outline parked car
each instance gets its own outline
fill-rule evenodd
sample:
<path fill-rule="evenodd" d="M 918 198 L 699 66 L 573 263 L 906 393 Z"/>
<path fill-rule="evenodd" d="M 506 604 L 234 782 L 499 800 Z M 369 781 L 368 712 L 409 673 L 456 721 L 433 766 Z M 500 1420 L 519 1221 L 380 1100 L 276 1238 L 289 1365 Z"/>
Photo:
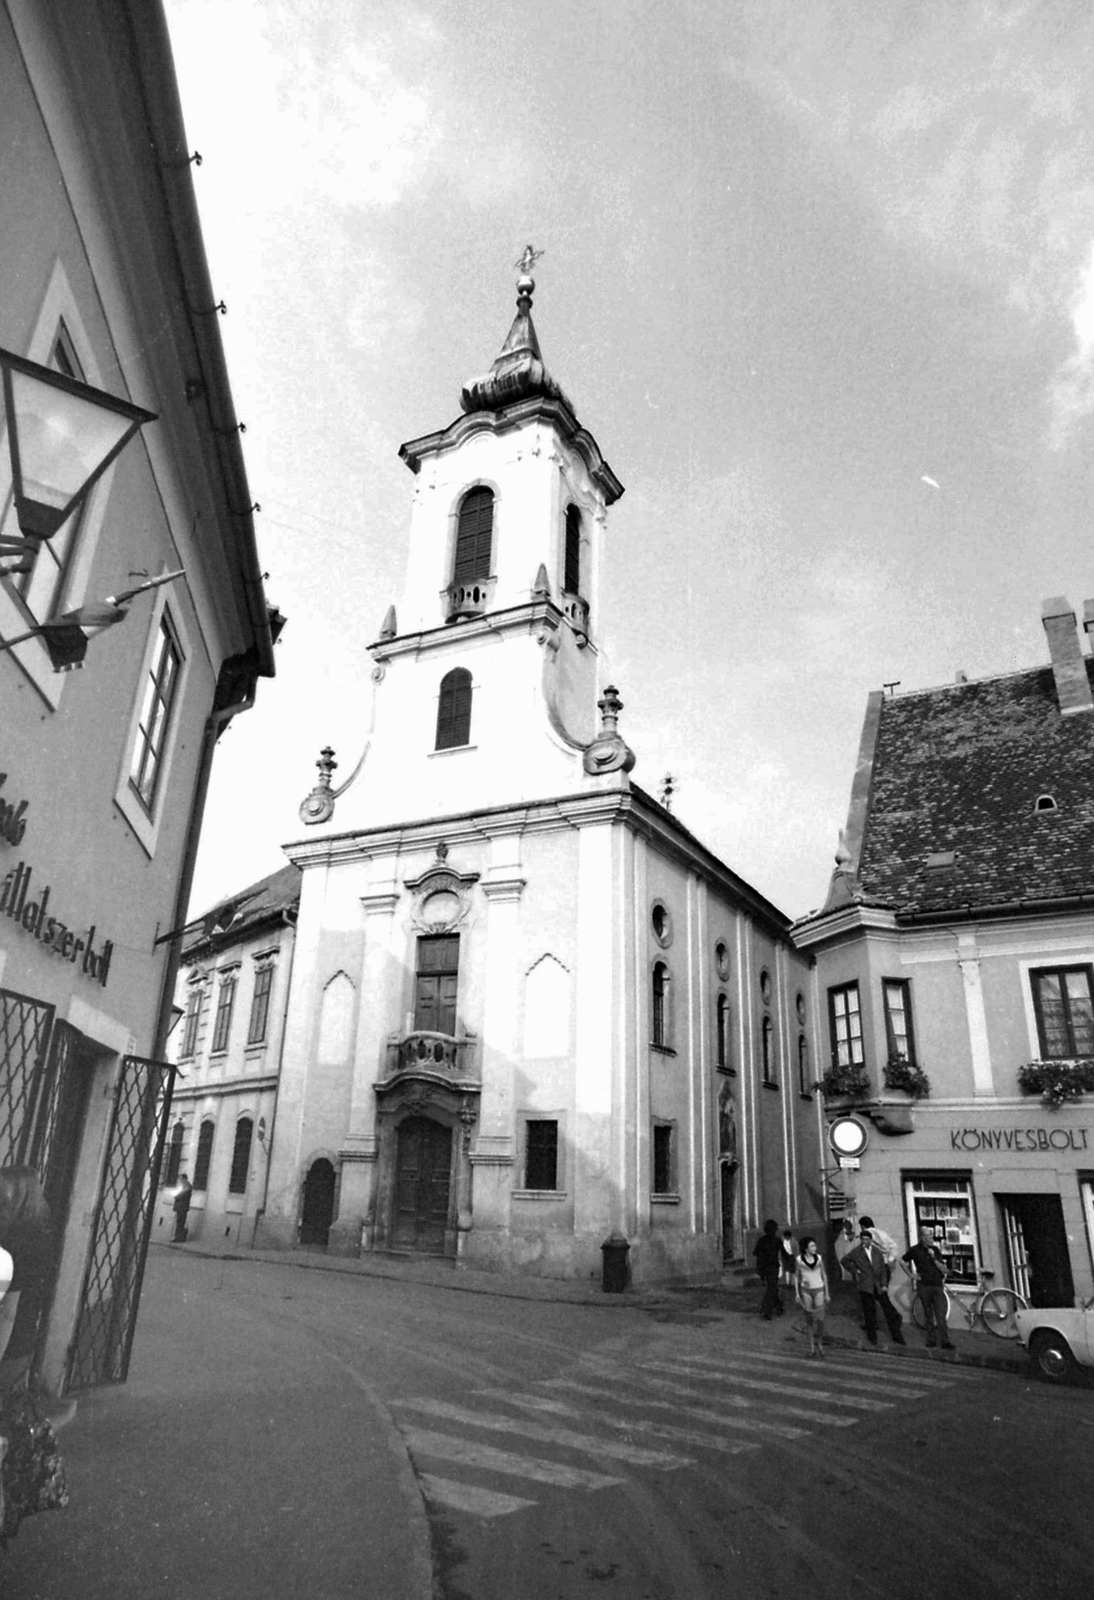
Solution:
<path fill-rule="evenodd" d="M 1020 1340 L 1026 1348 L 1039 1374 L 1050 1382 L 1064 1382 L 1073 1377 L 1081 1367 L 1094 1368 L 1094 1296 L 1081 1307 L 1031 1308 L 1016 1311 L 1015 1316 Z"/>

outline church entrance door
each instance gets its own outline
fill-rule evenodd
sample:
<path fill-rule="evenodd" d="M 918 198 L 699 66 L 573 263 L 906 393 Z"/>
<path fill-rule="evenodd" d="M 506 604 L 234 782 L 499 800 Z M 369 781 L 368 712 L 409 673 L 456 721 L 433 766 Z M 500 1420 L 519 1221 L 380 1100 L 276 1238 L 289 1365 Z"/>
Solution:
<path fill-rule="evenodd" d="M 399 1125 L 395 1186 L 394 1226 L 392 1242 L 395 1248 L 408 1248 L 431 1253 L 443 1253 L 448 1222 L 452 1147 L 452 1130 L 426 1117 L 411 1117 Z"/>
<path fill-rule="evenodd" d="M 330 1227 L 334 1216 L 335 1172 L 331 1161 L 321 1158 L 313 1163 L 305 1179 L 300 1234 L 300 1244 L 307 1246 L 327 1247 Z"/>

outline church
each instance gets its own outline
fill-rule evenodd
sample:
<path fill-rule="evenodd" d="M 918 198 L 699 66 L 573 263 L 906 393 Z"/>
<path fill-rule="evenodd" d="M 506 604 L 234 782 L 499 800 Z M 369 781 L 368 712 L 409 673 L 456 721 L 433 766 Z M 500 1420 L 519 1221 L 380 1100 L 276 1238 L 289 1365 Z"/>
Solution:
<path fill-rule="evenodd" d="M 532 251 L 520 263 L 515 320 L 489 372 L 463 388 L 458 420 L 401 446 L 413 491 L 405 590 L 372 644 L 358 767 L 337 787 L 333 751 L 322 752 L 318 783 L 300 809 L 309 834 L 285 850 L 301 873 L 299 914 L 267 1182 L 255 1245 L 295 1247 L 309 1195 L 308 1237 L 316 1237 L 315 1194 L 330 1194 L 319 1229 L 332 1253 L 427 1251 L 475 1268 L 568 1278 L 601 1275 L 603 1243 L 614 1240 L 635 1283 L 707 1274 L 740 1254 L 767 1215 L 794 1226 L 819 1219 L 820 1108 L 815 1096 L 808 960 L 791 945 L 789 920 L 631 779 L 636 759 L 621 730 L 622 697 L 602 672 L 603 564 L 610 514 L 624 487 L 544 362 L 532 318 Z"/>

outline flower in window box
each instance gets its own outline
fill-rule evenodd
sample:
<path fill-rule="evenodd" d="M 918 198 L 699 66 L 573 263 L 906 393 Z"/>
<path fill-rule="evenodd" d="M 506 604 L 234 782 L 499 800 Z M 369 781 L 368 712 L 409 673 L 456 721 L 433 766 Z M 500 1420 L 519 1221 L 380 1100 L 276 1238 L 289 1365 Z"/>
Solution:
<path fill-rule="evenodd" d="M 826 1097 L 861 1097 L 869 1092 L 869 1077 L 864 1066 L 860 1064 L 831 1065 L 821 1078 L 818 1086 Z"/>
<path fill-rule="evenodd" d="M 887 1060 L 884 1071 L 884 1085 L 887 1089 L 904 1091 L 915 1099 L 929 1097 L 930 1086 L 928 1077 L 920 1067 L 903 1056 L 895 1052 L 891 1052 Z"/>
<path fill-rule="evenodd" d="M 1017 1077 L 1022 1092 L 1028 1095 L 1040 1094 L 1045 1104 L 1055 1109 L 1068 1102 L 1080 1098 L 1084 1092 L 1094 1092 L 1094 1058 L 1071 1060 L 1033 1061 L 1019 1068 Z"/>

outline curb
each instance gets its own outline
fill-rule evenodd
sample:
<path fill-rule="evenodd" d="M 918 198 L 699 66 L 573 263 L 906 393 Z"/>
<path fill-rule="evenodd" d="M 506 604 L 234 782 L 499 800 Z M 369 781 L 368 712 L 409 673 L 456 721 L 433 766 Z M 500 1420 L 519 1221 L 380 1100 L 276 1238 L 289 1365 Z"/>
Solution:
<path fill-rule="evenodd" d="M 1021 1359 L 1013 1359 L 1005 1356 L 959 1350 L 944 1352 L 907 1346 L 873 1345 L 865 1340 L 825 1332 L 825 1343 L 835 1347 L 883 1356 L 900 1361 L 910 1361 L 940 1366 L 966 1366 L 1009 1373 L 1016 1376 L 1029 1378 L 1033 1376 L 1024 1353 Z"/>

